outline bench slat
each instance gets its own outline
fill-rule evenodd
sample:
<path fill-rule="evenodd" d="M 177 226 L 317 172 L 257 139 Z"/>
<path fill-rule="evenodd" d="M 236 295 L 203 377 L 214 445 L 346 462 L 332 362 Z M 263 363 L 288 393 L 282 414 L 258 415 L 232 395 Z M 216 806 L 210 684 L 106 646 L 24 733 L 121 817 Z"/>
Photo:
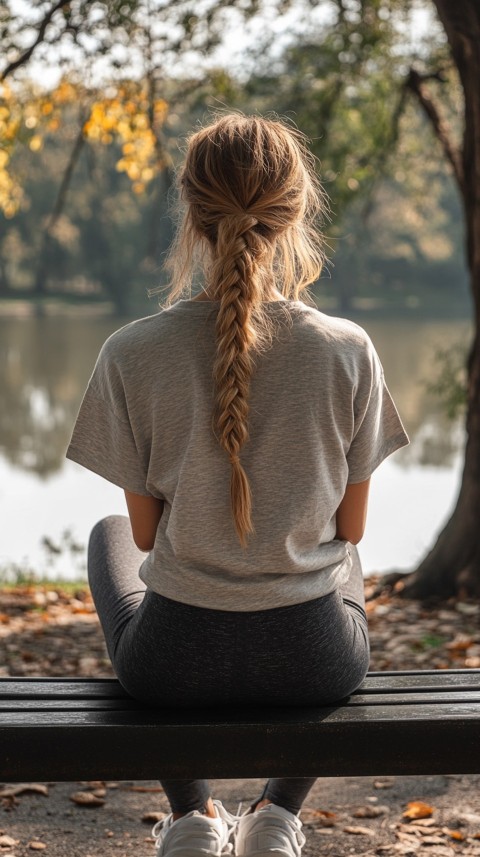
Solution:
<path fill-rule="evenodd" d="M 342 704 L 315 708 L 294 707 L 290 708 L 242 708 L 225 709 L 223 714 L 220 709 L 164 709 L 142 708 L 101 710 L 17 710 L 13 712 L 0 712 L 0 733 L 18 728 L 54 727 L 60 729 L 65 727 L 102 725 L 108 728 L 123 725 L 129 728 L 152 726 L 167 731 L 175 727 L 181 728 L 194 727 L 204 728 L 277 727 L 283 724 L 300 729 L 316 727 L 320 724 L 331 723 L 351 724 L 359 729 L 368 722 L 382 722 L 394 724 L 401 721 L 416 723 L 420 721 L 448 720 L 459 718 L 478 721 L 480 727 L 480 702 L 447 702 L 392 706 L 387 705 L 346 706 Z"/>
<path fill-rule="evenodd" d="M 70 679 L 27 677 L 29 678 L 0 678 L 0 695 L 1 699 L 30 698 L 40 699 L 87 698 L 91 699 L 114 698 L 124 699 L 129 697 L 116 679 L 90 679 L 86 678 Z M 399 673 L 369 673 L 362 685 L 353 696 L 382 692 L 387 693 L 402 690 L 406 693 L 476 690 L 480 690 L 480 670 L 440 670 Z"/>
<path fill-rule="evenodd" d="M 18 699 L 4 699 L 0 697 L 0 712 L 4 713 L 8 712 L 12 713 L 28 711 L 40 712 L 47 711 L 65 711 L 84 710 L 88 711 L 107 710 L 115 711 L 144 709 L 145 705 L 127 697 L 123 698 L 100 698 L 94 699 L 75 697 L 71 698 L 47 699 L 26 698 Z M 437 705 L 444 702 L 455 703 L 480 703 L 480 691 L 441 691 L 434 694 L 422 693 L 408 693 L 401 690 L 396 693 L 356 694 L 338 703 L 350 709 L 367 706 L 399 706 Z"/>
<path fill-rule="evenodd" d="M 285 777 L 479 773 L 480 705 L 444 705 L 434 709 L 425 705 L 414 719 L 410 709 L 372 706 L 351 710 L 343 708 L 298 710 L 296 716 L 250 711 L 250 720 L 237 718 L 232 722 L 216 718 L 207 723 L 200 717 L 189 723 L 167 719 L 166 712 L 120 712 L 22 713 L 13 725 L 0 716 L 0 777 L 5 781 L 119 779 L 186 778 Z"/>
<path fill-rule="evenodd" d="M 438 670 L 429 672 L 391 673 L 369 673 L 359 690 L 363 693 L 375 692 L 380 689 L 385 690 L 393 690 L 402 689 L 406 691 L 431 690 L 437 690 L 449 688 L 461 689 L 465 688 L 480 689 L 480 669 L 454 671 L 446 670 Z"/>
<path fill-rule="evenodd" d="M 33 678 L 1 678 L 0 683 L 0 699 L 16 699 L 31 698 L 40 699 L 87 698 L 91 699 L 112 698 L 126 699 L 130 697 L 116 679 L 65 679 L 57 678 L 53 679 Z"/>

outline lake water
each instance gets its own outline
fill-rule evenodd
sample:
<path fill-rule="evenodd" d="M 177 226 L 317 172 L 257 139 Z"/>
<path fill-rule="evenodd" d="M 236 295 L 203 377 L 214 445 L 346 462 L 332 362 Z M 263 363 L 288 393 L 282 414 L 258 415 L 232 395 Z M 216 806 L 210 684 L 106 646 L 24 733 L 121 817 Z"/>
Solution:
<path fill-rule="evenodd" d="M 122 491 L 64 458 L 75 415 L 102 342 L 121 322 L 103 317 L 91 317 L 79 314 L 66 316 L 26 317 L 0 317 L 0 354 L 2 370 L 0 381 L 0 569 L 19 567 L 49 576 L 72 578 L 84 573 L 84 550 L 88 534 L 95 521 L 109 513 L 126 513 Z M 468 321 L 370 320 L 362 318 L 361 323 L 371 335 L 384 365 L 386 378 L 411 439 L 411 446 L 394 454 L 373 476 L 367 533 L 359 548 L 366 573 L 411 568 L 422 557 L 451 510 L 458 487 L 462 462 L 463 434 L 461 425 L 448 422 L 442 415 L 437 402 L 426 392 L 426 384 L 436 376 L 438 350 L 469 339 L 470 327 Z"/>

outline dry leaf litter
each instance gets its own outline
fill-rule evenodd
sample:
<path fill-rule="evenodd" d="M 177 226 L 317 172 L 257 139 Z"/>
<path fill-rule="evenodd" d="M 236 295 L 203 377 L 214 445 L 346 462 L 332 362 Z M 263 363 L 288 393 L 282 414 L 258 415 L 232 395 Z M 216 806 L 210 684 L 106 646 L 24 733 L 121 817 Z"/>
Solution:
<path fill-rule="evenodd" d="M 480 777 L 355 778 L 319 780 L 301 814 L 308 838 L 304 856 L 362 857 L 480 857 Z M 44 851 L 50 857 L 130 857 L 153 857 L 155 847 L 146 827 L 163 818 L 169 807 L 158 783 L 123 783 L 94 781 L 75 784 L 0 784 L 0 857 L 26 857 L 34 851 Z M 13 586 L 0 592 L 0 675 L 34 676 L 109 676 L 113 675 L 90 594 L 83 585 L 72 591 L 56 586 Z M 377 578 L 368 578 L 365 585 L 370 632 L 372 670 L 480 668 L 480 604 L 468 601 L 424 604 L 401 599 L 395 591 L 382 591 Z M 235 811 L 239 796 L 245 806 L 259 794 L 257 782 L 232 780 L 218 783 L 218 792 L 224 794 L 230 810 Z"/>

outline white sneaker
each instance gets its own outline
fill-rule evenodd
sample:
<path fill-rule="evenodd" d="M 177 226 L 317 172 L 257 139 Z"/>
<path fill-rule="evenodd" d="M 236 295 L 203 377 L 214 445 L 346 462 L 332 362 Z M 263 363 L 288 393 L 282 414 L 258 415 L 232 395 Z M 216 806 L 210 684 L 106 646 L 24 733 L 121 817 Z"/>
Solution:
<path fill-rule="evenodd" d="M 236 857 L 270 857 L 274 855 L 278 857 L 300 857 L 302 848 L 306 840 L 304 835 L 301 831 L 302 824 L 299 818 L 287 810 L 274 804 L 267 804 L 259 810 L 242 816 L 238 822 L 235 833 L 235 851 Z"/>
<path fill-rule="evenodd" d="M 217 815 L 214 819 L 195 810 L 174 821 L 171 813 L 153 827 L 152 834 L 156 841 L 156 857 L 217 857 L 232 854 L 233 846 L 229 842 L 231 832 L 237 821 L 223 806 L 220 801 L 213 800 Z"/>

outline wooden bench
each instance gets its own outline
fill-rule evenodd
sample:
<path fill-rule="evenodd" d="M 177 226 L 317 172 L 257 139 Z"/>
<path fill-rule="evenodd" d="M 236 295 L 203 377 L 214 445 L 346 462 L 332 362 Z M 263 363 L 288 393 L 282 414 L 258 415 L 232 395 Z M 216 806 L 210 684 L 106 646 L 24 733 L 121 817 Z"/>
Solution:
<path fill-rule="evenodd" d="M 131 699 L 114 679 L 5 678 L 0 680 L 0 777 L 1 781 L 184 778 L 242 778 L 276 776 L 333 776 L 480 773 L 480 670 L 370 673 L 359 690 L 340 703 L 316 708 L 268 708 L 156 709 Z"/>

